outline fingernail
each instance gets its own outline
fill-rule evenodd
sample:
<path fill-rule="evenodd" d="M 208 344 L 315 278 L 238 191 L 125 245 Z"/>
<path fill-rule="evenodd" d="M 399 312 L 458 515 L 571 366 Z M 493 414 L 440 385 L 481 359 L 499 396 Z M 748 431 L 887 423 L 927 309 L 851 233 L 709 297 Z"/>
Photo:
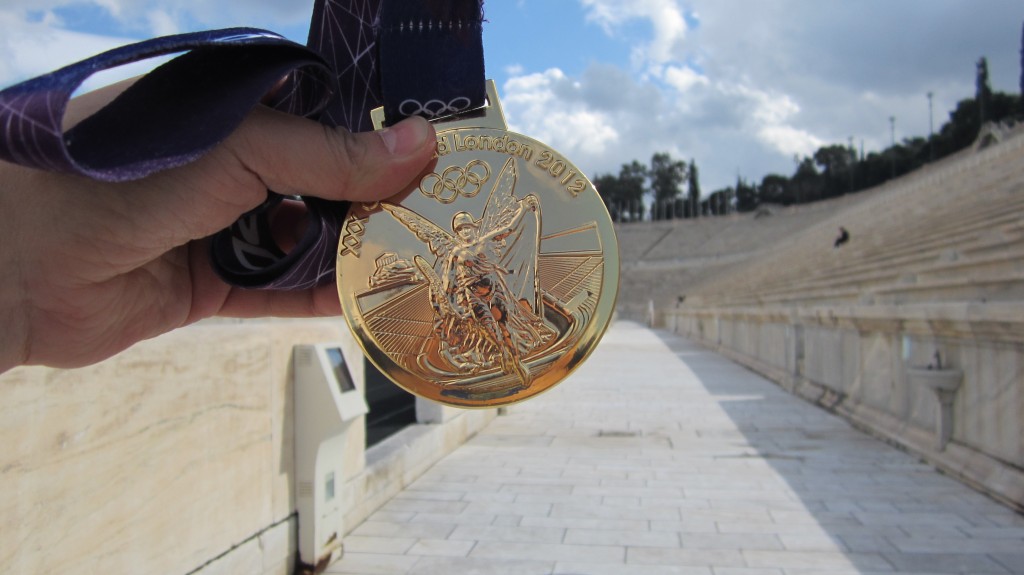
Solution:
<path fill-rule="evenodd" d="M 390 154 L 399 156 L 408 154 L 423 146 L 429 133 L 429 125 L 426 120 L 417 116 L 406 119 L 392 126 L 377 132 L 380 136 Z"/>

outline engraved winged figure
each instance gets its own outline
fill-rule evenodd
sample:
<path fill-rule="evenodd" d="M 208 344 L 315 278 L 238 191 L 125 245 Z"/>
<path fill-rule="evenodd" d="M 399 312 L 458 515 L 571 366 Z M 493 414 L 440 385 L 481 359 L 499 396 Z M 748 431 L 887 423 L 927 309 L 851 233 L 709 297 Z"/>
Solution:
<path fill-rule="evenodd" d="M 452 371 L 470 374 L 493 368 L 518 377 L 523 387 L 529 387 L 533 378 L 525 359 L 554 340 L 557 332 L 544 318 L 543 300 L 536 276 L 541 220 L 539 200 L 533 193 L 517 199 L 514 192 L 517 178 L 515 158 L 509 158 L 496 179 L 480 220 L 467 212 L 459 212 L 452 218 L 451 233 L 408 208 L 384 202 L 381 206 L 423 243 L 436 258 L 434 262 L 415 255 L 414 262 L 429 286 L 430 299 L 434 312 L 434 328 L 440 360 Z"/>

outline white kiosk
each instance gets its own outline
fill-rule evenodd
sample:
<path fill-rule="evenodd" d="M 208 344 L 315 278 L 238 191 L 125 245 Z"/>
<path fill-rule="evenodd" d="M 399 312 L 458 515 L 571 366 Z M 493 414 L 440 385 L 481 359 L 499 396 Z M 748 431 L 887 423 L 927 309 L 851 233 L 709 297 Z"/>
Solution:
<path fill-rule="evenodd" d="M 298 548 L 300 560 L 307 572 L 318 573 L 342 556 L 344 531 L 341 491 L 346 475 L 344 467 L 347 436 L 358 428 L 352 423 L 368 412 L 364 388 L 363 359 L 355 341 L 325 344 L 297 345 L 293 351 L 294 379 L 295 481 L 298 516 Z"/>

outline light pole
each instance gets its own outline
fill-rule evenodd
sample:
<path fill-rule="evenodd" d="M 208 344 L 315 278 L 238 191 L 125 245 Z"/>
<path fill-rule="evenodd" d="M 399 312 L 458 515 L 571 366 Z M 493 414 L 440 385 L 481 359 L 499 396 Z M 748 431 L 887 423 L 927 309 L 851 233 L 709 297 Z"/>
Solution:
<path fill-rule="evenodd" d="M 852 193 L 854 186 L 854 171 L 856 168 L 857 160 L 856 155 L 856 151 L 854 147 L 854 138 L 852 135 L 848 137 L 848 151 L 847 151 L 849 162 L 847 169 L 848 175 L 848 193 Z"/>

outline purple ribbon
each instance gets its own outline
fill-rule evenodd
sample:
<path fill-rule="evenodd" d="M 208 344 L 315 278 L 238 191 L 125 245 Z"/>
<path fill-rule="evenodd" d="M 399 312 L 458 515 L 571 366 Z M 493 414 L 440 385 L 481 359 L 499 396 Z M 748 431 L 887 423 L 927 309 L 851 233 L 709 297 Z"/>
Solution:
<path fill-rule="evenodd" d="M 272 194 L 267 203 L 241 218 L 231 227 L 215 235 L 212 241 L 212 264 L 221 277 L 233 285 L 262 289 L 304 289 L 331 282 L 334 278 L 338 237 L 350 204 L 310 197 L 301 198 L 309 211 L 305 234 L 289 253 L 282 252 L 272 240 L 266 214 L 282 199 Z M 354 132 L 373 130 L 369 111 L 381 105 L 377 41 L 382 0 L 316 0 L 307 43 L 330 67 L 334 89 L 317 118 L 323 124 L 342 127 Z M 309 106 L 306 102 L 318 100 L 318 93 L 302 86 L 286 91 L 290 98 L 277 104 L 278 108 L 294 113 Z"/>
<path fill-rule="evenodd" d="M 381 30 L 382 0 L 316 0 L 307 48 L 266 30 L 237 28 L 168 36 L 117 48 L 0 91 L 0 159 L 44 170 L 72 173 L 99 180 L 115 182 L 140 179 L 152 173 L 192 162 L 223 141 L 261 100 L 284 111 L 357 132 L 371 130 L 369 112 L 382 104 L 378 41 Z M 481 0 L 386 0 L 393 20 L 383 31 L 391 37 L 389 98 L 406 97 L 430 79 L 441 78 L 440 88 L 428 87 L 418 113 L 429 117 L 431 95 L 436 89 L 449 108 L 461 105 L 463 95 L 482 100 L 483 70 L 479 23 L 482 19 Z M 211 238 L 211 263 L 219 275 L 230 284 L 255 289 L 304 289 L 333 281 L 338 237 L 349 203 L 309 197 L 294 198 L 305 203 L 309 217 L 305 235 L 289 253 L 283 252 L 271 238 L 267 213 L 284 198 L 268 190 L 268 201 Z M 174 53 L 184 53 L 139 79 L 106 106 L 65 132 L 61 124 L 73 91 L 94 73 L 130 63 Z M 454 33 L 428 27 L 428 35 L 395 26 L 410 19 L 417 21 L 473 22 L 471 29 Z M 444 76 L 463 52 L 467 72 Z M 444 58 L 428 53 L 448 41 Z M 417 56 L 405 67 L 401 55 L 411 51 Z M 424 62 L 434 62 L 437 69 L 428 71 Z"/>
<path fill-rule="evenodd" d="M 142 178 L 152 173 L 191 162 L 222 141 L 273 86 L 290 73 L 303 68 L 305 72 L 295 79 L 308 93 L 319 92 L 319 98 L 306 99 L 308 105 L 292 111 L 308 116 L 326 104 L 330 79 L 327 66 L 317 54 L 274 33 L 256 29 L 238 28 L 164 37 L 118 48 L 10 87 L 0 93 L 0 159 L 48 171 L 69 172 L 104 181 L 124 181 Z M 187 52 L 149 73 L 100 110 L 65 133 L 62 123 L 69 98 L 82 82 L 95 73 L 133 62 L 177 52 Z"/>

